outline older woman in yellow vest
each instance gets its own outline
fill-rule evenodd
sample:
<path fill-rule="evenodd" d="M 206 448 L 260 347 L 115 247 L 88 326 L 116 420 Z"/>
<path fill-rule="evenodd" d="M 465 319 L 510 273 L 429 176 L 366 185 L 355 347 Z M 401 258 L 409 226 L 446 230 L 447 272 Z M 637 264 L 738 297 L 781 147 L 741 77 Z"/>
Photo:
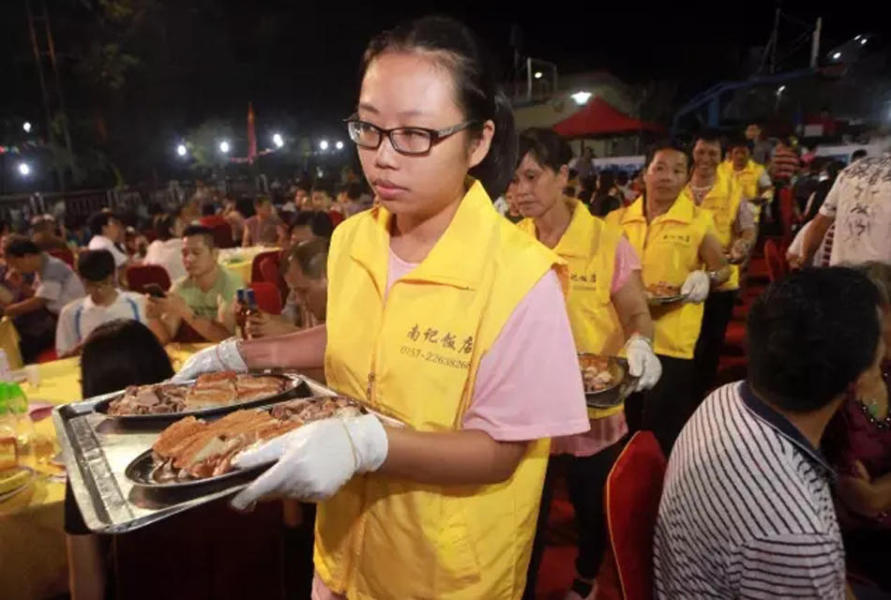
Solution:
<path fill-rule="evenodd" d="M 655 146 L 648 158 L 644 176 L 647 191 L 631 205 L 608 214 L 607 223 L 621 228 L 642 260 L 642 277 L 646 287 L 669 286 L 678 290 L 683 300 L 650 308 L 655 324 L 654 348 L 662 366 L 662 377 L 656 386 L 644 395 L 641 415 L 640 398 L 630 399 L 626 406 L 631 429 L 639 425 L 653 431 L 667 454 L 696 404 L 694 397 L 695 373 L 693 357 L 702 322 L 704 302 L 712 289 L 716 289 L 728 280 L 730 273 L 711 213 L 698 207 L 682 191 L 688 180 L 689 160 L 685 150 L 668 143 Z"/>
<path fill-rule="evenodd" d="M 571 276 L 566 302 L 577 352 L 606 356 L 627 355 L 631 375 L 638 378 L 637 389 L 649 389 L 659 380 L 661 368 L 652 348 L 653 327 L 640 274 L 640 261 L 622 231 L 593 216 L 582 202 L 564 196 L 572 152 L 567 142 L 552 130 L 536 128 L 524 131 L 519 138 L 519 163 L 511 188 L 524 219 L 518 227 L 553 250 L 566 261 Z M 579 529 L 576 577 L 570 593 L 586 599 L 592 592 L 593 582 L 599 568 L 606 542 L 603 502 L 603 487 L 627 429 L 622 408 L 620 404 L 608 409 L 589 408 L 591 432 L 552 441 L 552 454 L 559 454 L 552 461 L 565 462 L 571 499 Z M 553 488 L 548 479 L 544 489 L 539 524 L 527 585 L 527 597 L 532 597 L 543 544 L 543 533 Z"/>
<path fill-rule="evenodd" d="M 376 37 L 365 52 L 357 112 L 347 123 L 365 174 L 380 204 L 339 224 L 331 241 L 327 325 L 283 337 L 222 344 L 194 356 L 177 377 L 215 370 L 324 365 L 328 384 L 378 413 L 400 420 L 402 427 L 385 425 L 374 415 L 318 421 L 235 459 L 241 468 L 278 458 L 277 463 L 232 500 L 241 509 L 263 497 L 286 496 L 319 501 L 315 540 L 313 597 L 367 599 L 516 599 L 522 595 L 548 456 L 549 438 L 588 430 L 583 391 L 562 291 L 564 261 L 497 214 L 490 198 L 505 191 L 517 159 L 511 110 L 481 45 L 465 27 L 448 18 L 425 18 Z"/>

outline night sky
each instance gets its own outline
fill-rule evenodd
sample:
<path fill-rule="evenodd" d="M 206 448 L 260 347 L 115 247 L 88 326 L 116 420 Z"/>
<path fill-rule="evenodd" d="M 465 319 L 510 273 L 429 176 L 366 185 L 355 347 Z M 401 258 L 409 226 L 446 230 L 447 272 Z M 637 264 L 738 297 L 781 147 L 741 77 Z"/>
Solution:
<path fill-rule="evenodd" d="M 129 74 L 124 88 L 112 98 L 95 92 L 68 68 L 62 73 L 71 112 L 85 116 L 94 104 L 119 117 L 108 122 L 111 137 L 127 135 L 143 148 L 155 147 L 158 137 L 171 138 L 211 117 L 225 118 L 241 128 L 247 100 L 254 100 L 260 128 L 284 126 L 320 134 L 342 131 L 338 120 L 348 115 L 356 98 L 358 60 L 372 34 L 408 18 L 430 13 L 446 13 L 465 21 L 483 36 L 509 72 L 513 54 L 508 41 L 512 22 L 523 28 L 523 54 L 556 62 L 562 74 L 595 69 L 606 70 L 629 82 L 678 79 L 681 100 L 723 78 L 745 78 L 748 49 L 765 42 L 771 30 L 774 2 L 655 3 L 545 2 L 518 10 L 515 4 L 476 2 L 424 3 L 267 2 L 192 0 L 155 0 L 157 7 L 141 35 L 126 43 L 143 62 Z M 6 84 L 0 99 L 0 119 L 17 114 L 40 120 L 39 95 L 24 16 L 24 0 L 2 0 L 0 11 L 0 64 Z M 85 46 L 93 15 L 87 7 L 96 0 L 48 0 L 63 68 L 70 66 L 65 55 Z M 838 3 L 824 8 L 815 3 L 784 3 L 785 10 L 806 22 L 821 14 L 824 18 L 825 47 L 853 36 L 869 21 Z M 805 31 L 786 21 L 782 34 L 790 39 Z"/>

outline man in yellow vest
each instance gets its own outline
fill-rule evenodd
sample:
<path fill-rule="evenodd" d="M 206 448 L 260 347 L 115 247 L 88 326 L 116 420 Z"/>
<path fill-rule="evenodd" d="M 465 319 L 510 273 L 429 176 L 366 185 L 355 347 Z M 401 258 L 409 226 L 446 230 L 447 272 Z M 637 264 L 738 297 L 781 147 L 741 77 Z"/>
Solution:
<path fill-rule="evenodd" d="M 718 166 L 719 175 L 729 177 L 741 188 L 743 200 L 750 202 L 756 226 L 759 222 L 763 206 L 769 204 L 773 197 L 774 188 L 765 166 L 754 161 L 751 157 L 751 151 L 747 142 L 741 138 L 732 139 L 728 148 L 729 158 Z"/>
<path fill-rule="evenodd" d="M 642 398 L 633 396 L 626 401 L 626 413 L 630 430 L 641 428 L 653 431 L 667 455 L 684 424 L 695 408 L 694 395 L 695 374 L 693 356 L 702 321 L 703 305 L 711 290 L 716 289 L 728 280 L 730 273 L 710 212 L 696 206 L 690 196 L 681 192 L 688 181 L 689 157 L 683 149 L 670 143 L 662 143 L 652 149 L 644 173 L 646 193 L 629 206 L 612 212 L 606 217 L 607 224 L 620 226 L 642 261 L 642 277 L 646 288 L 670 286 L 678 290 L 680 299 L 650 307 L 655 326 L 654 349 L 662 366 L 662 379 Z"/>
<path fill-rule="evenodd" d="M 718 238 L 721 243 L 724 254 L 732 264 L 729 280 L 713 292 L 706 301 L 701 330 L 695 352 L 695 361 L 697 377 L 697 400 L 701 400 L 713 384 L 717 372 L 720 354 L 739 288 L 739 265 L 745 262 L 755 242 L 756 232 L 755 223 L 750 204 L 744 201 L 742 188 L 718 168 L 721 156 L 721 143 L 717 133 L 703 132 L 696 139 L 693 151 L 694 165 L 690 181 L 683 193 L 698 206 L 712 213 Z"/>

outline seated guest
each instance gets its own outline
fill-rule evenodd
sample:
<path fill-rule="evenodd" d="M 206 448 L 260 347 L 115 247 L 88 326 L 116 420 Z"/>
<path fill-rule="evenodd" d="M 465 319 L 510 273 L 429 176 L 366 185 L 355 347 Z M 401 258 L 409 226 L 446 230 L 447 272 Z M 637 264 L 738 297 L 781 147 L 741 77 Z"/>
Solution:
<path fill-rule="evenodd" d="M 362 186 L 357 183 L 350 183 L 342 186 L 337 195 L 334 210 L 338 211 L 345 219 L 361 211 L 359 202 L 362 194 Z"/>
<path fill-rule="evenodd" d="M 160 317 L 164 327 L 156 332 L 165 343 L 177 337 L 181 327 L 187 325 L 202 339 L 208 341 L 222 341 L 234 333 L 234 323 L 226 316 L 232 314 L 230 306 L 235 299 L 237 290 L 245 286 L 240 276 L 221 267 L 217 262 L 218 252 L 216 248 L 212 231 L 200 226 L 189 226 L 183 233 L 183 262 L 187 275 L 175 281 L 169 293 L 163 298 L 148 298 L 148 318 Z"/>
<path fill-rule="evenodd" d="M 277 227 L 281 222 L 269 198 L 264 196 L 260 196 L 255 199 L 254 204 L 256 214 L 245 221 L 244 233 L 242 243 L 244 247 L 259 245 L 273 246 L 277 240 Z"/>
<path fill-rule="evenodd" d="M 72 269 L 62 261 L 43 252 L 30 240 L 22 236 L 9 236 L 5 242 L 4 253 L 8 265 L 21 275 L 35 274 L 33 296 L 2 307 L 4 314 L 12 318 L 17 318 L 34 313 L 49 313 L 55 319 L 66 304 L 85 295 L 85 290 L 79 279 Z M 54 321 L 51 328 L 41 328 L 40 336 L 32 338 L 20 332 L 21 338 L 20 345 L 23 359 L 26 363 L 34 361 L 39 353 L 53 346 Z"/>
<path fill-rule="evenodd" d="M 175 215 L 166 215 L 156 224 L 157 239 L 149 244 L 143 264 L 163 266 L 172 281 L 184 277 L 186 273 L 182 257 L 183 240 L 181 236 L 184 228 Z"/>
<path fill-rule="evenodd" d="M 302 242 L 318 238 L 325 238 L 330 239 L 333 232 L 333 224 L 327 213 L 310 211 L 302 211 L 295 218 L 290 228 L 290 242 L 293 247 Z"/>
<path fill-rule="evenodd" d="M 125 242 L 124 246 L 130 260 L 135 263 L 142 261 L 147 253 L 148 242 L 145 236 L 136 231 L 135 227 L 127 226 L 125 232 Z"/>
<path fill-rule="evenodd" d="M 155 337 L 143 324 L 132 320 L 106 322 L 98 327 L 87 337 L 80 362 L 82 397 L 87 398 L 119 390 L 128 386 L 158 383 L 172 376 L 174 372 L 168 356 Z M 84 521 L 70 488 L 66 484 L 64 526 L 69 568 L 69 584 L 72 598 L 104 598 L 107 584 L 105 555 L 111 542 L 110 536 L 93 535 Z"/>
<path fill-rule="evenodd" d="M 43 251 L 56 250 L 69 250 L 68 246 L 64 239 L 58 236 L 56 230 L 56 221 L 51 215 L 45 214 L 34 217 L 31 221 L 31 239 L 39 249 Z"/>
<path fill-rule="evenodd" d="M 884 350 L 880 330 L 878 290 L 864 275 L 843 267 L 797 271 L 773 285 L 755 302 L 748 315 L 748 380 L 725 385 L 709 395 L 681 432 L 670 456 L 659 510 L 654 543 L 655 590 L 657 598 L 740 598 L 771 597 L 844 598 L 846 593 L 845 555 L 831 495 L 832 470 L 818 449 L 826 427 L 845 400 L 851 386 L 876 376 Z"/>
<path fill-rule="evenodd" d="M 881 373 L 874 373 L 874 377 L 858 381 L 827 431 L 825 448 L 827 455 L 836 468 L 839 476 L 836 491 L 840 501 L 838 509 L 848 564 L 856 571 L 877 584 L 886 592 L 891 592 L 891 575 L 887 567 L 891 558 L 891 422 L 889 412 L 889 387 L 891 383 L 891 265 L 872 262 L 857 267 L 878 287 L 882 305 L 883 338 L 885 349 Z"/>
<path fill-rule="evenodd" d="M 224 206 L 221 215 L 225 221 L 229 224 L 232 229 L 233 240 L 235 243 L 242 241 L 245 227 L 245 218 L 239 210 L 235 199 L 227 197 L 224 202 Z"/>
<path fill-rule="evenodd" d="M 78 258 L 77 269 L 87 295 L 65 305 L 59 315 L 56 333 L 56 350 L 59 357 L 74 355 L 79 353 L 84 341 L 94 329 L 107 322 L 120 319 L 147 322 L 144 296 L 133 292 L 118 290 L 116 286 L 114 258 L 107 250 L 83 251 Z"/>
<path fill-rule="evenodd" d="M 250 317 L 247 324 L 248 331 L 253 338 L 267 337 L 289 333 L 324 323 L 326 314 L 327 290 L 327 277 L 326 268 L 329 242 L 328 238 L 317 238 L 301 243 L 292 248 L 283 265 L 284 277 L 290 291 L 284 308 L 281 315 L 273 315 L 261 312 Z"/>
<path fill-rule="evenodd" d="M 88 245 L 88 250 L 108 250 L 114 258 L 116 266 L 119 270 L 127 264 L 129 258 L 121 244 L 124 242 L 124 227 L 118 218 L 108 211 L 101 211 L 90 216 L 89 227 L 93 235 Z"/>

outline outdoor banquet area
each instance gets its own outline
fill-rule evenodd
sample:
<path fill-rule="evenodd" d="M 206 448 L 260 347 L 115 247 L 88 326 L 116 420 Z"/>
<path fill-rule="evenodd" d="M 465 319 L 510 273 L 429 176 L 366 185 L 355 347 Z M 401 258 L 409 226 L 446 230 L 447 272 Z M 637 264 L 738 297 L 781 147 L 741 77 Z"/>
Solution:
<path fill-rule="evenodd" d="M 742 20 L 769 32 L 768 44 L 746 47 L 753 35 L 725 22 L 727 42 L 677 42 L 677 49 L 742 57 L 732 70 L 703 57 L 701 78 L 671 70 L 651 52 L 629 52 L 625 81 L 535 30 L 534 17 L 520 10 L 514 25 L 481 9 L 476 17 L 369 18 L 341 48 L 318 43 L 324 66 L 306 66 L 300 90 L 283 79 L 279 55 L 313 9 L 244 9 L 217 3 L 164 7 L 137 0 L 62 7 L 34 0 L 0 12 L 28 26 L 8 29 L 15 73 L 36 89 L 0 101 L 0 600 L 283 599 L 637 600 L 711 598 L 891 598 L 891 113 L 891 45 L 846 19 L 784 12 Z M 114 35 L 90 60 L 104 63 L 99 78 L 73 48 Z M 195 42 L 182 54 L 176 25 L 191 24 Z M 356 72 L 356 86 L 326 80 L 327 72 Z M 152 57 L 139 50 L 168 36 L 170 48 Z M 658 67 L 674 82 L 640 78 Z M 274 93 L 257 81 L 268 75 L 281 81 Z M 537 57 L 527 48 L 550 49 L 556 62 Z M 231 91 L 251 80 L 252 98 Z M 564 63 L 590 69 L 558 75 Z M 305 93 L 336 89 L 322 102 Z"/>

